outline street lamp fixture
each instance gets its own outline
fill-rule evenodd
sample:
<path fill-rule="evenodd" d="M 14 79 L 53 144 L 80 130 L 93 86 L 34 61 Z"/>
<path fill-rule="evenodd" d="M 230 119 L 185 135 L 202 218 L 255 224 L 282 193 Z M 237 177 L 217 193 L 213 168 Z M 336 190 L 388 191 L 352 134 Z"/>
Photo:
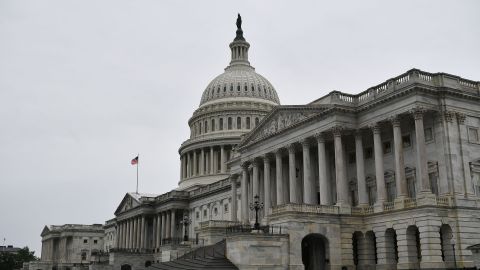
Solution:
<path fill-rule="evenodd" d="M 260 229 L 260 225 L 258 221 L 258 211 L 264 208 L 264 204 L 260 202 L 259 201 L 259 197 L 260 196 L 256 195 L 254 197 L 254 202 L 250 204 L 250 210 L 255 211 L 255 219 L 254 230 L 258 230 Z"/>
<path fill-rule="evenodd" d="M 180 223 L 184 225 L 184 241 L 188 241 L 188 225 L 191 224 L 191 219 L 188 215 L 184 215 L 183 220 L 180 221 Z"/>

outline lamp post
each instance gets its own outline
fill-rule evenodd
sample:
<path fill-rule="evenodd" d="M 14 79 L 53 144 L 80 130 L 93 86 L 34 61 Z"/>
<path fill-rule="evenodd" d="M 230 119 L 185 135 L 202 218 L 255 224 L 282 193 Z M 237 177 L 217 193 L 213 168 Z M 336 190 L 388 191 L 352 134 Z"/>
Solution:
<path fill-rule="evenodd" d="M 250 204 L 250 209 L 255 211 L 255 219 L 254 230 L 259 230 L 260 228 L 260 226 L 258 220 L 258 211 L 262 209 L 263 209 L 264 205 L 263 203 L 259 202 L 259 197 L 260 196 L 256 195 L 254 197 L 254 202 Z"/>
<path fill-rule="evenodd" d="M 184 215 L 183 220 L 179 222 L 184 225 L 184 241 L 188 241 L 188 231 L 187 229 L 189 224 L 191 224 L 191 219 L 188 215 Z"/>

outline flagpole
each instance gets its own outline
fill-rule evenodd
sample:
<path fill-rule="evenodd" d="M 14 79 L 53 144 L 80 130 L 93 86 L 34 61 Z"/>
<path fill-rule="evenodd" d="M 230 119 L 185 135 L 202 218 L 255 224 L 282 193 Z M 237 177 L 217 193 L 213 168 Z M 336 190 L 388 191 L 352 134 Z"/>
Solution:
<path fill-rule="evenodd" d="M 137 175 L 136 173 L 137 178 L 136 187 L 136 194 L 138 194 L 138 173 L 139 159 L 139 152 L 137 155 L 137 173 L 136 171 Z"/>

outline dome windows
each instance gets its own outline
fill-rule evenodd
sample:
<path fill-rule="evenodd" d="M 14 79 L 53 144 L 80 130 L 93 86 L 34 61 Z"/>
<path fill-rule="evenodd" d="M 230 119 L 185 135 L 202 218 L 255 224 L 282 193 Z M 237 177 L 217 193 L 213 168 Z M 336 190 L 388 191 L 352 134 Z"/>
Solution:
<path fill-rule="evenodd" d="M 223 129 L 223 118 L 220 118 L 219 121 L 219 130 L 222 131 Z"/>
<path fill-rule="evenodd" d="M 208 131 L 208 123 L 206 120 L 204 123 L 204 133 L 207 133 Z"/>
<path fill-rule="evenodd" d="M 258 126 L 259 122 L 259 118 L 257 116 L 255 119 L 255 126 Z"/>
<path fill-rule="evenodd" d="M 246 120 L 246 129 L 250 129 L 251 128 L 250 117 L 247 117 Z"/>
<path fill-rule="evenodd" d="M 237 129 L 241 129 L 242 128 L 241 117 L 237 117 L 237 121 L 236 125 Z"/>
<path fill-rule="evenodd" d="M 228 130 L 231 130 L 232 128 L 233 122 L 232 124 L 233 121 L 231 117 L 228 117 Z"/>
<path fill-rule="evenodd" d="M 214 132 L 215 130 L 215 119 L 212 119 L 211 122 L 211 131 Z"/>

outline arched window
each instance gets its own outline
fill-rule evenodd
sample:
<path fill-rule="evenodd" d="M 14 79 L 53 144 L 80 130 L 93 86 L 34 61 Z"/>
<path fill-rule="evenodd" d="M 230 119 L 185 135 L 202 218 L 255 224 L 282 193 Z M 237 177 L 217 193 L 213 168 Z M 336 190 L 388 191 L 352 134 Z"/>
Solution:
<path fill-rule="evenodd" d="M 255 119 L 255 126 L 258 126 L 259 122 L 259 118 L 257 116 Z"/>
<path fill-rule="evenodd" d="M 223 118 L 220 118 L 219 121 L 219 130 L 223 130 Z"/>
<path fill-rule="evenodd" d="M 226 92 L 226 88 L 227 88 L 225 84 L 223 90 L 225 92 Z"/>
<path fill-rule="evenodd" d="M 228 130 L 231 130 L 232 128 L 232 119 L 230 116 L 228 119 Z"/>
<path fill-rule="evenodd" d="M 202 124 L 200 121 L 199 126 L 199 134 L 202 134 Z"/>
<path fill-rule="evenodd" d="M 250 117 L 247 117 L 246 120 L 246 129 L 250 129 Z"/>
<path fill-rule="evenodd" d="M 246 83 L 244 86 L 244 91 L 247 92 L 248 91 L 248 87 Z"/>
<path fill-rule="evenodd" d="M 218 87 L 217 90 L 217 94 L 221 93 L 220 92 L 220 87 Z"/>
<path fill-rule="evenodd" d="M 240 84 L 238 84 L 237 87 L 237 91 L 238 91 L 242 90 L 240 88 Z"/>
<path fill-rule="evenodd" d="M 233 84 L 231 84 L 230 87 L 230 91 L 233 91 Z"/>
<path fill-rule="evenodd" d="M 237 121 L 236 125 L 237 129 L 241 129 L 242 128 L 241 123 L 241 117 L 237 117 Z"/>
<path fill-rule="evenodd" d="M 211 131 L 214 132 L 215 130 L 215 119 L 212 119 L 211 122 Z"/>
<path fill-rule="evenodd" d="M 208 123 L 206 120 L 204 123 L 204 133 L 207 133 L 208 131 Z"/>

